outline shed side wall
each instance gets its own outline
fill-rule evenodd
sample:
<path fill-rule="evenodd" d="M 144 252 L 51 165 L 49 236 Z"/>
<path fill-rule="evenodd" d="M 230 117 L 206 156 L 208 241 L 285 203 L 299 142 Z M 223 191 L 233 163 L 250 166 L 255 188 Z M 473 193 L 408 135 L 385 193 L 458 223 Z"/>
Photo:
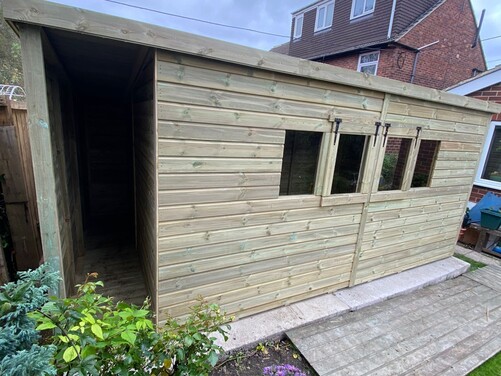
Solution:
<path fill-rule="evenodd" d="M 152 299 L 152 308 L 156 311 L 157 281 L 157 204 L 156 169 L 157 159 L 156 142 L 157 138 L 156 131 L 155 90 L 154 80 L 155 74 L 155 60 L 153 54 L 149 54 L 135 83 L 133 94 L 134 150 L 135 185 L 137 249 L 141 257 L 148 294 Z"/>

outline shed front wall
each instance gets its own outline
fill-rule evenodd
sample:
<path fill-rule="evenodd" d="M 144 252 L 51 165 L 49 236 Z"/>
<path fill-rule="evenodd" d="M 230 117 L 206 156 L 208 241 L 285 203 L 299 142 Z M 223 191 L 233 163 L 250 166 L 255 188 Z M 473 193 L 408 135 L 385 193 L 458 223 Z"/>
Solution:
<path fill-rule="evenodd" d="M 488 115 L 476 111 L 389 95 L 383 93 L 284 75 L 159 50 L 157 64 L 159 252 L 159 321 L 165 320 L 166 315 L 181 316 L 187 314 L 199 295 L 219 303 L 227 312 L 241 317 L 400 271 L 451 255 L 483 139 Z M 409 189 L 413 166 L 409 164 L 403 191 L 378 192 L 377 185 L 385 148 L 381 132 L 374 138 L 376 120 L 391 123 L 389 136 L 408 138 L 413 142 L 408 160 L 415 161 L 420 142 L 428 139 L 441 141 L 429 187 Z M 279 196 L 279 190 L 284 142 L 286 130 L 324 132 L 315 192 L 311 195 Z M 342 118 L 340 133 L 366 135 L 369 142 L 360 193 L 331 195 L 330 188 L 322 185 L 335 164 L 335 149 L 327 146 L 333 142 L 334 118 Z"/>

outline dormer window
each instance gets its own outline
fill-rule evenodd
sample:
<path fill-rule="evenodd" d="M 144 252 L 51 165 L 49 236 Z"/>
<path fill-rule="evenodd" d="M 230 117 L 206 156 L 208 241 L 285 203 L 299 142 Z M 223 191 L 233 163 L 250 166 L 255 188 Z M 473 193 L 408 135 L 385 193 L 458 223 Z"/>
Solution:
<path fill-rule="evenodd" d="M 316 12 L 315 32 L 328 28 L 332 26 L 333 19 L 334 5 L 334 1 L 329 1 L 318 6 Z"/>
<path fill-rule="evenodd" d="M 304 15 L 302 14 L 295 17 L 294 28 L 293 38 L 296 39 L 300 38 L 302 34 L 303 24 Z"/>
<path fill-rule="evenodd" d="M 352 19 L 360 17 L 370 14 L 374 12 L 375 4 L 375 0 L 353 0 L 352 5 L 351 19 Z"/>

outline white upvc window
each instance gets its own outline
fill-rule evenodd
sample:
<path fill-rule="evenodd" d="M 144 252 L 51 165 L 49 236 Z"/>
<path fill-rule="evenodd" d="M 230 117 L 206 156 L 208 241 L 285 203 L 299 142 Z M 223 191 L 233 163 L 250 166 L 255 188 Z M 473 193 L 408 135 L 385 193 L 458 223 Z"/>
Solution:
<path fill-rule="evenodd" d="M 351 19 L 352 19 L 364 16 L 374 12 L 375 4 L 376 0 L 353 0 L 352 3 Z"/>
<path fill-rule="evenodd" d="M 334 10 L 334 1 L 329 1 L 318 6 L 316 10 L 315 32 L 328 28 L 332 26 Z"/>
<path fill-rule="evenodd" d="M 367 73 L 370 74 L 375 75 L 377 74 L 377 70 L 380 52 L 378 51 L 374 51 L 376 52 L 372 52 L 361 54 L 360 53 L 358 65 L 357 71 Z"/>
<path fill-rule="evenodd" d="M 474 184 L 484 187 L 501 190 L 501 122 L 496 122 L 492 121 L 490 125 L 485 145 L 489 147 L 484 147 L 482 153 Z"/>
<path fill-rule="evenodd" d="M 296 39 L 300 38 L 302 35 L 302 34 L 304 15 L 302 14 L 295 17 L 294 28 L 293 38 Z"/>

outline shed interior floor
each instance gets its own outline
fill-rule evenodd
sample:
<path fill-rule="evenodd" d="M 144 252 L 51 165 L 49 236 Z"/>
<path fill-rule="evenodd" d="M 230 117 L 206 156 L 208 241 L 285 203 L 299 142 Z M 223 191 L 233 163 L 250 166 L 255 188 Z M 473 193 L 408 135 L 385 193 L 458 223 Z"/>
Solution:
<path fill-rule="evenodd" d="M 104 287 L 97 290 L 101 295 L 114 297 L 115 301 L 125 301 L 132 304 L 141 305 L 144 301 L 147 295 L 146 285 L 142 273 L 138 273 L 138 267 L 140 271 L 140 260 L 133 244 L 128 241 L 123 241 L 118 238 L 111 238 L 108 234 L 102 235 L 87 236 L 86 241 L 86 254 L 78 260 L 76 274 L 76 283 L 82 283 L 85 279 L 88 273 L 98 272 L 98 280 L 104 281 Z"/>

